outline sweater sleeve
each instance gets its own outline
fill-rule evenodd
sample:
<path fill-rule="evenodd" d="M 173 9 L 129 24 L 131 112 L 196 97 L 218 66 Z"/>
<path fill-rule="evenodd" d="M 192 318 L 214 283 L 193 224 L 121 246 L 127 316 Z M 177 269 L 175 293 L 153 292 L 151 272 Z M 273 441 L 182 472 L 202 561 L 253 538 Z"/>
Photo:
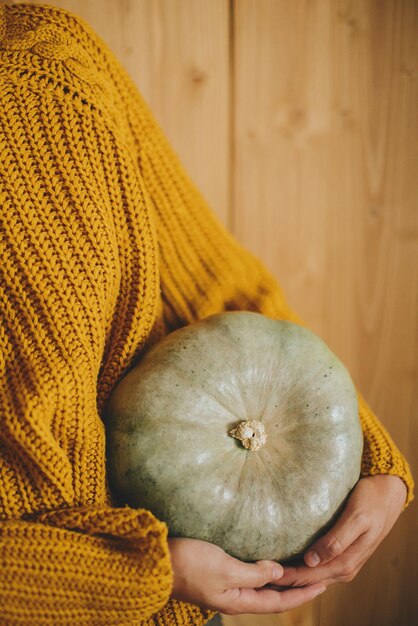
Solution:
<path fill-rule="evenodd" d="M 162 295 L 164 300 L 166 320 L 173 328 L 222 310 L 253 310 L 274 318 L 287 319 L 303 325 L 302 320 L 289 306 L 277 281 L 258 259 L 242 246 L 224 227 L 213 213 L 204 198 L 185 171 L 177 154 L 170 145 L 146 104 L 141 98 L 137 98 L 137 115 L 141 122 L 141 136 L 147 138 L 142 144 L 140 165 L 143 178 L 153 203 L 157 219 L 157 233 L 160 246 Z M 362 462 L 362 476 L 378 474 L 397 474 L 404 482 L 407 488 L 406 507 L 413 497 L 413 480 L 408 463 L 385 428 L 362 397 L 359 393 L 359 412 L 364 438 L 364 448 Z"/>
<path fill-rule="evenodd" d="M 48 625 L 134 624 L 150 616 L 167 602 L 171 581 L 170 567 L 164 542 L 167 529 L 147 512 L 89 506 L 66 509 L 32 519 L 3 521 L 0 525 L 0 595 L 2 623 Z"/>
<path fill-rule="evenodd" d="M 112 507 L 105 480 L 105 436 L 98 405 L 147 337 L 154 321 L 158 276 L 153 233 L 148 221 L 140 173 L 129 173 L 123 151 L 97 111 L 70 89 L 66 91 L 35 76 L 0 82 L 0 245 L 1 249 L 0 286 L 0 623 L 5 624 L 80 626 L 147 623 L 167 602 L 173 585 L 166 526 L 147 511 Z"/>

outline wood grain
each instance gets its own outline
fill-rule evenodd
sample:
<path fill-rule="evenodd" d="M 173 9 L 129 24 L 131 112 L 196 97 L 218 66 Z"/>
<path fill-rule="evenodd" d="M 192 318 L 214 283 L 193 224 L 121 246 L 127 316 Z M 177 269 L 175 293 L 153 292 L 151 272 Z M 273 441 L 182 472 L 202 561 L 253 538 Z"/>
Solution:
<path fill-rule="evenodd" d="M 113 50 L 131 74 L 186 167 L 217 214 L 249 249 L 256 253 L 279 279 L 292 305 L 350 368 L 353 378 L 418 473 L 414 447 L 418 441 L 417 402 L 418 210 L 417 178 L 418 4 L 411 0 L 135 0 L 50 0 L 50 4 L 66 8 L 86 19 Z M 225 617 L 225 626 L 412 626 L 418 619 L 416 586 L 418 557 L 416 523 L 417 505 L 415 501 L 352 583 L 330 587 L 317 601 L 282 615 Z"/>

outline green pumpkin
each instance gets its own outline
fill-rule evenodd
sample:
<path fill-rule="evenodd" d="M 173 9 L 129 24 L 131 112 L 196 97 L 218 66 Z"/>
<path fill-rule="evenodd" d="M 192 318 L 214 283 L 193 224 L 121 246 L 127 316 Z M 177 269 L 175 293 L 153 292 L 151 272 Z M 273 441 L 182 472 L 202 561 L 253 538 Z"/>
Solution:
<path fill-rule="evenodd" d="M 198 538 L 218 545 L 230 554 L 244 561 L 270 559 L 282 561 L 299 554 L 334 521 L 348 495 L 359 478 L 363 441 L 358 414 L 357 394 L 347 370 L 321 339 L 309 330 L 290 322 L 273 320 L 257 313 L 240 311 L 217 314 L 173 332 L 151 349 L 114 389 L 105 412 L 108 470 L 111 487 L 118 502 L 150 510 L 158 518 L 166 522 L 171 536 Z"/>

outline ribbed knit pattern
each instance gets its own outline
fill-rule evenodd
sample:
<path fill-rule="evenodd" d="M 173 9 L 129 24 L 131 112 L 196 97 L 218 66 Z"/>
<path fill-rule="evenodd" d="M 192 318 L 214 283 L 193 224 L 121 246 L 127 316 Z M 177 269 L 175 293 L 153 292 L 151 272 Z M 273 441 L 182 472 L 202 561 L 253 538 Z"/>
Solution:
<path fill-rule="evenodd" d="M 0 203 L 1 209 L 0 352 L 0 623 L 8 625 L 201 625 L 212 615 L 194 606 L 169 600 L 172 582 L 166 526 L 147 511 L 115 507 L 107 489 L 105 469 L 105 439 L 101 413 L 112 388 L 145 349 L 176 328 L 221 310 L 256 310 L 270 316 L 300 321 L 287 305 L 276 280 L 220 224 L 183 168 L 138 90 L 108 47 L 83 20 L 67 11 L 44 5 L 25 4 L 0 6 Z M 408 488 L 408 503 L 412 497 L 412 479 L 407 463 L 384 428 L 361 398 L 360 414 L 365 440 L 362 474 L 390 473 L 402 477 Z"/>

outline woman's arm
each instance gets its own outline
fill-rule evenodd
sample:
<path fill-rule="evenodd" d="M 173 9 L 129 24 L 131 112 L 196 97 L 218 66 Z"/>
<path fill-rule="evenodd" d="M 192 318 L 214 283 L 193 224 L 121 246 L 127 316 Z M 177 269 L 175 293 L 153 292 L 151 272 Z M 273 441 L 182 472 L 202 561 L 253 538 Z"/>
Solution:
<path fill-rule="evenodd" d="M 31 67 L 20 77 L 13 69 L 8 78 L 5 63 L 14 52 L 6 50 L 0 61 L 5 71 L 0 80 L 0 450 L 0 623 L 5 624 L 58 625 L 129 624 L 151 619 L 169 600 L 173 579 L 167 540 L 167 527 L 147 511 L 113 507 L 106 486 L 104 429 L 98 409 L 98 399 L 104 400 L 112 382 L 126 369 L 153 326 L 158 274 L 154 254 L 144 268 L 138 264 L 156 246 L 147 226 L 141 177 L 128 175 L 122 149 L 104 121 L 104 117 L 74 90 L 65 87 L 50 70 Z M 19 64 L 11 65 L 22 70 L 26 60 L 18 49 Z M 183 612 L 187 618 L 201 611 Z"/>

